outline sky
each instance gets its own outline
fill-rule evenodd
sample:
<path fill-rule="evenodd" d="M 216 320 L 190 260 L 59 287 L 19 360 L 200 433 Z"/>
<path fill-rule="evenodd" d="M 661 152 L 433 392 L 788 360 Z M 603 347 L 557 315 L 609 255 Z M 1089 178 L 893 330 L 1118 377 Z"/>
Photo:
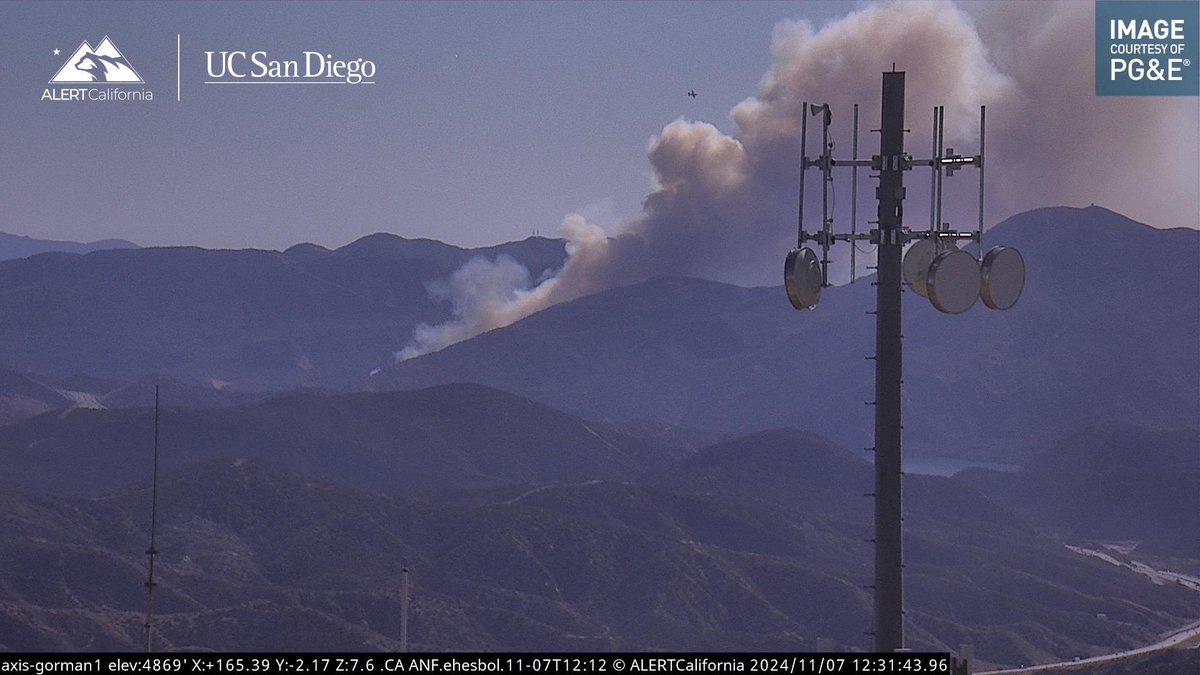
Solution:
<path fill-rule="evenodd" d="M 6 66 L 0 70 L 0 110 L 8 128 L 0 142 L 0 230 L 37 237 L 78 240 L 122 237 L 144 245 L 283 248 L 304 240 L 335 247 L 378 230 L 476 247 L 526 237 L 535 230 L 553 236 L 566 213 L 580 212 L 609 228 L 636 214 L 650 187 L 646 141 L 676 117 L 709 119 L 728 127 L 728 109 L 751 94 L 770 65 L 769 39 L 775 22 L 797 10 L 795 3 L 553 3 L 237 3 L 94 3 L 8 2 L 0 4 L 0 45 Z M 205 51 L 240 50 L 297 58 L 307 49 L 375 61 L 377 84 L 371 86 L 205 87 Z M 83 39 L 95 44 L 108 34 L 153 91 L 152 103 L 68 103 L 39 101 L 48 80 Z M 806 14 L 831 18 L 846 9 L 839 3 L 811 3 L 802 8 Z M 181 101 L 175 102 L 175 34 L 181 44 Z"/>
<path fill-rule="evenodd" d="M 911 73 L 914 154 L 926 147 L 929 102 L 951 98 L 950 136 L 972 145 L 978 102 L 991 104 L 993 126 L 988 223 L 1038 205 L 1099 203 L 1156 226 L 1198 226 L 1197 99 L 1099 99 L 1091 94 L 1092 2 L 1060 3 L 903 3 L 888 23 L 867 26 L 879 3 L 817 2 L 148 3 L 0 2 L 0 115 L 7 127 L 0 142 L 0 230 L 42 238 L 84 240 L 121 237 L 143 245 L 284 248 L 304 240 L 335 248 L 377 230 L 477 247 L 539 234 L 558 236 L 564 217 L 574 214 L 611 235 L 647 219 L 643 204 L 672 170 L 650 155 L 674 121 L 711 124 L 720 137 L 752 147 L 756 133 L 746 114 L 765 125 L 796 107 L 753 113 L 785 97 L 837 102 L 840 142 L 846 143 L 845 116 L 850 100 L 877 107 L 878 73 L 894 60 Z M 306 49 L 373 61 L 375 84 L 351 86 L 206 86 L 205 51 L 266 50 L 272 58 L 300 58 Z M 40 100 L 49 79 L 83 39 L 94 45 L 107 34 L 154 92 L 151 102 L 61 102 Z M 775 177 L 758 175 L 755 183 L 777 185 L 778 213 L 762 215 L 789 229 L 790 153 Z M 972 189 L 950 197 L 967 212 Z M 894 29 L 899 38 L 891 44 L 870 31 Z M 175 84 L 176 35 L 180 45 L 179 101 Z M 941 44 L 921 32 L 943 28 Z"/>

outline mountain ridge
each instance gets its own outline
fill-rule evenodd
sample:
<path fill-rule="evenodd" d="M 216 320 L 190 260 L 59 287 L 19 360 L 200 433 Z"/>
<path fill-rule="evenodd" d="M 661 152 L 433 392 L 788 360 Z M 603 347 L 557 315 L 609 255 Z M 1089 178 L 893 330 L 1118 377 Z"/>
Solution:
<path fill-rule="evenodd" d="M 202 382 L 221 380 L 243 391 L 283 390 L 309 386 L 337 388 L 387 363 L 418 323 L 448 319 L 450 310 L 429 296 L 427 283 L 445 277 L 475 255 L 509 255 L 539 274 L 560 264 L 565 255 L 561 242 L 539 238 L 471 251 L 441 244 L 417 249 L 399 237 L 379 235 L 392 246 L 388 255 L 364 256 L 353 244 L 321 255 L 312 247 L 293 247 L 286 252 L 258 250 L 210 250 L 193 247 L 165 247 L 91 252 L 87 254 L 52 253 L 0 263 L 0 311 L 7 317 L 0 329 L 0 361 L 20 370 L 61 378 L 80 374 L 132 381 L 152 374 Z"/>
<path fill-rule="evenodd" d="M 991 230 L 988 242 L 1019 247 L 1027 260 L 1028 280 L 1021 302 L 1005 313 L 977 307 L 962 316 L 943 316 L 913 293 L 905 311 L 905 442 L 908 453 L 1016 462 L 1028 456 L 1036 439 L 1109 418 L 1138 418 L 1151 425 L 1200 424 L 1200 360 L 1193 345 L 1200 336 L 1200 301 L 1187 282 L 1197 280 L 1195 261 L 1200 255 L 1200 231 L 1156 230 L 1100 208 L 1072 209 L 1055 207 L 1020 214 Z M 806 427 L 849 447 L 870 446 L 873 424 L 863 402 L 872 400 L 873 322 L 864 313 L 872 307 L 874 291 L 868 282 L 828 289 L 816 310 L 799 313 L 789 310 L 780 288 L 740 288 L 707 281 L 659 278 L 556 305 L 514 324 L 389 368 L 363 385 L 378 389 L 427 386 L 446 381 L 477 381 L 615 424 L 634 424 L 642 417 L 664 424 L 738 434 L 780 426 Z"/>
<path fill-rule="evenodd" d="M 437 386 L 423 391 L 332 395 L 293 393 L 226 408 L 163 407 L 161 417 L 161 456 L 165 469 L 223 457 L 243 457 L 276 462 L 290 469 L 386 494 L 408 494 L 577 478 L 630 478 L 678 457 L 682 451 L 636 439 L 604 425 L 586 421 L 515 395 L 473 384 Z M 93 495 L 131 482 L 129 467 L 145 466 L 153 437 L 153 411 L 144 407 L 107 410 L 72 409 L 50 412 L 0 428 L 0 455 L 8 468 L 0 484 L 61 494 Z"/>
<path fill-rule="evenodd" d="M 24 258 L 49 252 L 60 252 L 82 254 L 97 250 L 139 248 L 135 243 L 126 240 L 112 238 L 88 242 L 80 242 L 60 240 L 49 240 L 39 239 L 27 236 L 0 232 L 0 260 L 4 260 Z"/>

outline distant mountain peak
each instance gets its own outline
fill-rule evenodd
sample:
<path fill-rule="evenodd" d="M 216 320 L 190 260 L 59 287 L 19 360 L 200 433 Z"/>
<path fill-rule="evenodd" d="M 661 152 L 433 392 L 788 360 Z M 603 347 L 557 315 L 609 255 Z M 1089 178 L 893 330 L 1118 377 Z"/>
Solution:
<path fill-rule="evenodd" d="M 0 260 L 23 258 L 49 252 L 59 252 L 81 254 L 99 250 L 139 248 L 137 244 L 121 239 L 106 239 L 90 242 L 82 242 L 36 239 L 28 236 L 0 232 Z"/>

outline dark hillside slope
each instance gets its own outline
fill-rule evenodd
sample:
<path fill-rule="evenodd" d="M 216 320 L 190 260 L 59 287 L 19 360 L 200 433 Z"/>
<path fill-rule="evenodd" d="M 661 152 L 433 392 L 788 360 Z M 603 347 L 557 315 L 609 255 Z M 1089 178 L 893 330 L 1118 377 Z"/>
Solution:
<path fill-rule="evenodd" d="M 161 485 L 156 627 L 164 648 L 236 650 L 368 650 L 397 648 L 399 561 L 413 568 L 412 644 L 417 650 L 811 650 L 822 636 L 844 649 L 868 646 L 870 550 L 856 533 L 822 516 L 774 507 L 750 494 L 730 491 L 717 500 L 677 485 L 670 491 L 624 482 L 590 480 L 497 488 L 447 501 L 387 497 L 349 490 L 249 460 L 206 462 L 166 476 Z M 994 664 L 1064 657 L 1135 644 L 1184 621 L 1194 609 L 1194 595 L 1180 588 L 1155 587 L 1133 574 L 1072 553 L 1020 527 L 985 519 L 975 529 L 916 526 L 909 541 L 911 645 L 940 650 L 970 641 Z M 96 499 L 65 499 L 0 492 L 0 549 L 7 571 L 0 583 L 0 644 L 11 649 L 130 649 L 140 638 L 149 489 L 145 485 Z M 916 521 L 953 502 L 963 518 L 987 508 L 977 494 L 963 488 L 951 502 L 931 500 L 914 490 L 909 513 Z M 810 483 L 852 489 L 812 468 Z M 791 450 L 799 458 L 821 451 L 802 442 Z M 948 479 L 930 483 L 940 493 Z"/>
<path fill-rule="evenodd" d="M 294 394 L 231 408 L 165 408 L 161 420 L 161 460 L 168 469 L 221 457 L 245 457 L 269 461 L 323 479 L 391 494 L 420 494 L 519 483 L 599 478 L 631 478 L 679 457 L 679 451 L 647 443 L 519 397 L 475 385 L 450 385 L 422 391 L 332 396 Z M 0 485 L 61 494 L 97 495 L 148 476 L 153 440 L 153 410 L 140 408 L 115 410 L 77 410 L 49 413 L 0 429 L 0 459 L 6 467 Z"/>
<path fill-rule="evenodd" d="M 1200 431 L 1154 431 L 1133 427 L 1110 427 L 1090 428 L 1056 442 L 1035 457 L 1019 473 L 1009 474 L 973 469 L 956 476 L 1027 519 L 1072 541 L 1142 541 L 1139 550 L 1160 554 L 1200 558 L 1200 446 Z"/>

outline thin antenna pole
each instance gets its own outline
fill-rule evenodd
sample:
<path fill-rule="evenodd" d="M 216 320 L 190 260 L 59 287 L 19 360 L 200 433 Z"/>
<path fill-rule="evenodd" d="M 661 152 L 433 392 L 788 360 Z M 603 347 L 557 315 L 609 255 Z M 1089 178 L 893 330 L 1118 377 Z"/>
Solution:
<path fill-rule="evenodd" d="M 934 229 L 941 232 L 942 226 L 942 176 L 945 173 L 942 168 L 942 154 L 946 149 L 943 136 L 946 131 L 946 106 L 937 106 L 937 113 L 937 221 L 937 225 Z"/>
<path fill-rule="evenodd" d="M 984 254 L 983 237 L 984 217 L 984 162 L 985 140 L 985 122 L 986 106 L 981 105 L 980 112 L 980 146 L 978 167 L 979 173 L 979 195 L 977 239 L 979 260 L 982 261 Z"/>
<path fill-rule="evenodd" d="M 408 619 L 409 597 L 409 570 L 406 562 L 404 560 L 401 575 L 401 618 L 400 641 L 400 651 L 405 654 L 408 650 Z"/>
<path fill-rule="evenodd" d="M 821 108 L 822 116 L 822 231 L 823 235 L 822 248 L 822 286 L 828 286 L 829 249 L 831 241 L 831 222 L 828 209 L 828 192 L 832 177 L 831 153 L 829 141 L 829 125 L 832 117 L 827 103 Z"/>
<path fill-rule="evenodd" d="M 798 228 L 798 235 L 797 248 L 803 246 L 804 242 L 804 237 L 803 214 L 805 174 L 807 166 L 806 147 L 806 131 L 807 125 L 808 103 L 802 101 L 801 122 L 801 157 L 799 181 Z"/>
<path fill-rule="evenodd" d="M 937 105 L 933 109 L 932 146 L 931 155 L 933 159 L 931 162 L 931 197 L 929 217 L 930 224 L 929 231 L 931 235 L 936 231 L 937 176 L 939 167 L 938 146 L 938 136 L 937 132 L 939 121 L 939 111 Z"/>
<path fill-rule="evenodd" d="M 144 652 L 149 653 L 151 649 L 153 606 L 153 592 L 156 585 L 154 578 L 154 567 L 155 557 L 158 552 L 156 548 L 156 531 L 158 464 L 159 430 L 159 388 L 156 384 L 155 389 L 154 432 L 152 495 L 151 525 L 150 532 L 150 543 L 146 553 L 148 557 L 148 577 L 144 585 L 147 593 L 145 610 L 144 629 Z"/>
<path fill-rule="evenodd" d="M 856 275 L 856 256 L 857 242 L 855 238 L 856 232 L 857 181 L 857 174 L 858 168 L 857 164 L 852 164 L 851 214 L 851 224 L 850 228 L 851 234 L 850 242 L 851 246 L 851 272 L 850 283 L 854 284 Z M 852 159 L 858 160 L 858 137 L 859 107 L 857 103 L 853 105 L 853 126 Z"/>

